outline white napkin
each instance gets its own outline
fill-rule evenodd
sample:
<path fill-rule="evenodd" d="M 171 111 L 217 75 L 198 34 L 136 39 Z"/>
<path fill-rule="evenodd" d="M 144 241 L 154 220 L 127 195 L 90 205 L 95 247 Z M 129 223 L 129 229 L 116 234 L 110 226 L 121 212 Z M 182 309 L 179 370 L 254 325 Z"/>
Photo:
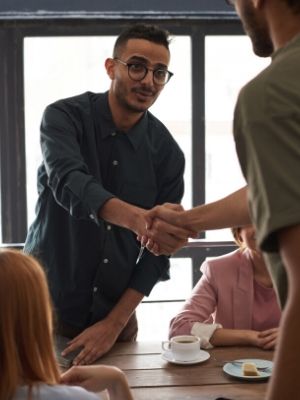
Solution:
<path fill-rule="evenodd" d="M 216 329 L 221 328 L 222 328 L 222 325 L 217 323 L 211 324 L 196 322 L 193 326 L 191 330 L 191 334 L 200 338 L 201 340 L 201 348 L 208 349 L 213 348 L 213 346 L 210 342 L 210 339 Z"/>

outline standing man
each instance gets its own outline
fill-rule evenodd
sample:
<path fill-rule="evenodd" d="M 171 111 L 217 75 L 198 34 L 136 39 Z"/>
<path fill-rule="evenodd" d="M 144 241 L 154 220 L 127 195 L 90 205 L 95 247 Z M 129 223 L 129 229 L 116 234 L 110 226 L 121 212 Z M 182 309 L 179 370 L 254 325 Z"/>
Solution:
<path fill-rule="evenodd" d="M 134 340 L 137 336 L 136 307 L 158 281 L 169 279 L 169 261 L 167 257 L 155 257 L 146 250 L 138 262 L 139 244 L 135 236 L 145 233 L 145 210 L 166 201 L 180 203 L 183 193 L 184 155 L 165 126 L 148 111 L 173 74 L 168 69 L 170 58 L 168 32 L 151 25 L 137 24 L 127 29 L 118 38 L 113 49 L 113 58 L 108 58 L 105 63 L 107 73 L 111 80 L 111 86 L 108 92 L 100 94 L 88 92 L 81 95 L 55 102 L 46 108 L 41 125 L 41 143 L 43 162 L 38 171 L 38 185 L 39 197 L 36 210 L 36 218 L 29 230 L 25 245 L 25 251 L 37 257 L 45 267 L 58 320 L 57 333 L 73 339 L 62 355 L 79 348 L 83 348 L 73 363 L 78 364 L 88 364 L 107 352 L 117 340 Z M 183 238 L 182 244 L 186 243 L 186 231 L 180 229 Z"/>
<path fill-rule="evenodd" d="M 167 207 L 159 207 L 149 213 L 151 218 L 158 217 L 188 229 L 203 230 L 242 224 L 250 222 L 247 204 L 247 191 L 251 216 L 256 226 L 257 240 L 263 251 L 279 294 L 282 305 L 285 305 L 280 331 L 280 339 L 276 350 L 275 363 L 267 400 L 298 399 L 300 391 L 300 348 L 299 343 L 300 321 L 299 311 L 300 305 L 300 78 L 300 0 L 228 0 L 235 8 L 242 21 L 245 30 L 251 39 L 254 51 L 257 55 L 266 56 L 272 55 L 272 63 L 241 90 L 236 107 L 234 121 L 234 133 L 238 155 L 243 172 L 248 184 L 248 189 L 244 188 L 222 200 L 187 211 L 177 213 Z M 159 254 L 170 251 L 170 245 L 165 249 L 164 243 L 157 246 L 153 243 L 162 240 L 164 229 L 156 218 L 153 232 L 149 231 L 150 241 L 148 248 Z M 156 231 L 160 231 L 160 238 L 155 237 Z M 181 246 L 179 242 L 172 250 Z"/>

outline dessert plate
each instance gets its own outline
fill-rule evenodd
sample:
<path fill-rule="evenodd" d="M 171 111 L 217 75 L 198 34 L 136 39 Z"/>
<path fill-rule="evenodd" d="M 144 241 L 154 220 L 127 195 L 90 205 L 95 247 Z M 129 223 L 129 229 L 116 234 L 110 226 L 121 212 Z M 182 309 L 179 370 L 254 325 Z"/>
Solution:
<path fill-rule="evenodd" d="M 273 362 L 268 360 L 258 359 L 240 359 L 238 360 L 234 360 L 231 362 L 226 363 L 223 367 L 223 371 L 230 376 L 245 380 L 252 381 L 268 379 L 271 376 L 272 372 Z M 242 370 L 242 363 L 244 363 L 245 362 L 249 362 L 253 363 L 259 368 L 267 368 L 263 370 L 265 371 L 258 371 L 260 375 L 256 376 L 244 376 Z M 238 363 L 241 363 L 240 366 Z"/>
<path fill-rule="evenodd" d="M 176 360 L 173 355 L 171 351 L 165 351 L 162 355 L 162 357 L 164 360 L 174 364 L 185 365 L 190 365 L 200 363 L 205 361 L 210 358 L 210 354 L 208 352 L 201 350 L 197 358 L 193 360 L 186 361 Z"/>

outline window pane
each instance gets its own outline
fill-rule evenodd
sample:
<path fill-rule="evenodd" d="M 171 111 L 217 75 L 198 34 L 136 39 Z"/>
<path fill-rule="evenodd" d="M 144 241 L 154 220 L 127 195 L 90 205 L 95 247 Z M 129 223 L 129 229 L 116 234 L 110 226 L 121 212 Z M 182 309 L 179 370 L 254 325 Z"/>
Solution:
<path fill-rule="evenodd" d="M 191 41 L 189 36 L 177 36 L 172 39 L 170 46 L 171 58 L 169 69 L 175 74 L 165 87 L 158 100 L 153 106 L 151 110 L 168 128 L 185 154 L 186 161 L 185 178 L 185 193 L 182 201 L 184 208 L 191 208 L 192 204 L 191 172 L 192 164 L 191 150 L 192 136 L 191 112 L 192 108 L 191 103 Z"/>
<path fill-rule="evenodd" d="M 37 197 L 36 182 L 36 172 L 41 160 L 39 141 L 39 128 L 43 110 L 48 104 L 61 98 L 73 96 L 86 91 L 101 92 L 105 91 L 111 86 L 104 67 L 104 59 L 111 56 L 115 37 L 101 36 L 103 37 L 30 37 L 24 39 L 24 70 L 25 92 L 25 123 L 27 156 L 26 160 L 28 219 L 30 224 L 34 217 L 34 208 Z M 151 110 L 170 130 L 185 153 L 187 160 L 185 179 L 186 179 L 186 188 L 184 202 L 185 207 L 191 207 L 191 159 L 190 155 L 191 141 L 191 111 L 190 56 L 190 37 L 176 37 L 171 43 L 170 48 L 172 56 L 170 68 L 174 75 Z M 181 101 L 177 101 L 179 92 Z"/>
<path fill-rule="evenodd" d="M 167 281 L 163 281 L 158 283 L 153 289 L 149 297 L 149 298 L 144 299 L 153 301 L 158 300 L 172 300 L 185 299 L 190 293 L 192 289 L 192 263 L 191 259 L 187 258 L 171 258 L 170 261 L 171 265 L 170 269 L 170 273 L 171 279 Z"/>
<path fill-rule="evenodd" d="M 34 208 L 37 197 L 36 180 L 36 172 L 41 160 L 41 154 L 39 142 L 39 127 L 43 111 L 47 105 L 61 98 L 69 97 L 87 91 L 98 92 L 108 90 L 109 82 L 104 66 L 104 60 L 111 55 L 115 37 L 36 37 L 24 39 L 24 71 L 25 93 L 25 113 L 26 155 L 27 193 L 28 215 L 28 223 L 30 224 L 34 217 Z"/>
<path fill-rule="evenodd" d="M 139 327 L 137 340 L 148 341 L 160 341 L 168 339 L 168 332 L 170 320 L 178 313 L 183 302 L 175 302 L 173 303 L 142 303 L 138 306 L 137 310 L 138 326 Z"/>
<path fill-rule="evenodd" d="M 243 186 L 245 182 L 241 172 L 236 154 L 232 131 L 232 121 L 234 108 L 238 93 L 241 87 L 269 64 L 270 60 L 257 57 L 253 53 L 251 43 L 248 37 L 244 36 L 207 36 L 205 40 L 205 109 L 206 131 L 205 135 L 206 145 L 206 202 L 216 200 Z M 229 230 L 215 230 L 206 233 L 206 237 L 211 240 L 233 240 Z"/>

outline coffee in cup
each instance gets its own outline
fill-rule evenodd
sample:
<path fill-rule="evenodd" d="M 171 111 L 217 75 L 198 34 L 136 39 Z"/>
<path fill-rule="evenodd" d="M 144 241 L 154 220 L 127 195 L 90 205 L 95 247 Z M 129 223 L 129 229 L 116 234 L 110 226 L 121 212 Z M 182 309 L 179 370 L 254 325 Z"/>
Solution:
<path fill-rule="evenodd" d="M 200 353 L 200 338 L 192 335 L 181 335 L 172 337 L 169 341 L 162 341 L 162 349 L 166 351 L 171 351 L 173 356 L 175 360 L 182 361 L 191 361 L 197 359 Z"/>

